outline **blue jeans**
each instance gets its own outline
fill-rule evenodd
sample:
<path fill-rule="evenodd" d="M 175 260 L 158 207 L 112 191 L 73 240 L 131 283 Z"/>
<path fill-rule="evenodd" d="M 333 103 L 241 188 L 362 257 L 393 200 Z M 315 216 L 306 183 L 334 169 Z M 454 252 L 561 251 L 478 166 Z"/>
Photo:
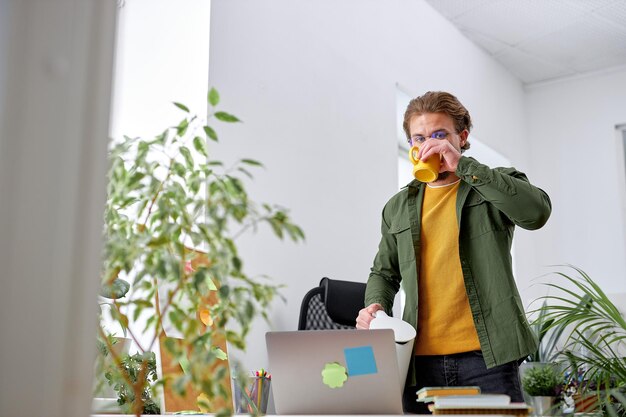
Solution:
<path fill-rule="evenodd" d="M 479 386 L 482 393 L 497 393 L 510 395 L 512 402 L 524 402 L 519 379 L 519 366 L 517 361 L 507 363 L 487 370 L 481 351 L 474 351 L 459 354 L 432 356 L 415 356 L 415 363 L 416 385 L 405 388 L 403 396 L 404 411 L 408 413 L 430 414 L 425 404 L 416 402 L 416 391 L 425 386 Z"/>

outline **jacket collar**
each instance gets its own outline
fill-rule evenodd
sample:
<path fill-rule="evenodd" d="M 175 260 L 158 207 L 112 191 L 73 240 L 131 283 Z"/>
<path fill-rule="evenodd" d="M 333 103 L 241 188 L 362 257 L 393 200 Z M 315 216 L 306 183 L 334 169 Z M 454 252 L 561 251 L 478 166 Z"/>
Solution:
<path fill-rule="evenodd" d="M 419 186 L 423 184 L 424 183 L 422 183 L 416 179 L 415 179 L 403 187 L 401 189 L 409 187 L 412 188 L 419 188 Z"/>

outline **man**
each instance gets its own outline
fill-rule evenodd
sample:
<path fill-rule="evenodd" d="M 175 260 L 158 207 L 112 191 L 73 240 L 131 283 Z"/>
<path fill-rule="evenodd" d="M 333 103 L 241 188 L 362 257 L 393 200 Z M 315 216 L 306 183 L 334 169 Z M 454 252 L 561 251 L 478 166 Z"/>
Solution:
<path fill-rule="evenodd" d="M 368 281 L 364 307 L 357 317 L 357 329 L 367 329 L 377 310 L 389 312 L 401 284 L 407 296 L 402 319 L 416 327 L 415 354 L 409 370 L 403 401 L 406 412 L 427 412 L 426 408 L 416 401 L 416 391 L 424 386 L 452 386 L 479 385 L 484 393 L 503 393 L 511 396 L 512 401 L 523 401 L 518 376 L 518 362 L 536 349 L 537 340 L 528 324 L 513 275 L 510 252 L 515 225 L 531 230 L 543 227 L 551 212 L 551 204 L 546 192 L 530 184 L 524 174 L 512 168 L 491 168 L 461 154 L 469 148 L 468 137 L 472 124 L 470 114 L 454 95 L 444 92 L 429 92 L 410 101 L 405 113 L 403 127 L 410 145 L 419 147 L 418 159 L 441 158 L 439 177 L 428 185 L 414 180 L 389 200 L 382 211 L 381 239 Z"/>

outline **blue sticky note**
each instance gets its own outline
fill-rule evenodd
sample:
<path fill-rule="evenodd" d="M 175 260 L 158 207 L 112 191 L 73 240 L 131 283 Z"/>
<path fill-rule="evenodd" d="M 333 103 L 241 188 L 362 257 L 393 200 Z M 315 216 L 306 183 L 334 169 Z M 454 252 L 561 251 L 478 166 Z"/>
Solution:
<path fill-rule="evenodd" d="M 362 347 L 346 348 L 344 349 L 344 353 L 349 377 L 360 375 L 373 374 L 377 373 L 377 368 L 372 346 L 360 346 Z"/>

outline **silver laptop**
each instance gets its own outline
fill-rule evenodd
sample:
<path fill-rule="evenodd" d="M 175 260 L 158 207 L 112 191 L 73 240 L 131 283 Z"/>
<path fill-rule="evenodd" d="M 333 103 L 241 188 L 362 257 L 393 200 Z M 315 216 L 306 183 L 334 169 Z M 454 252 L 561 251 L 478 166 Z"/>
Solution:
<path fill-rule="evenodd" d="M 276 414 L 402 414 L 402 391 L 399 378 L 396 350 L 393 331 L 388 329 L 376 330 L 325 330 L 270 332 L 266 333 L 266 339 Z"/>

